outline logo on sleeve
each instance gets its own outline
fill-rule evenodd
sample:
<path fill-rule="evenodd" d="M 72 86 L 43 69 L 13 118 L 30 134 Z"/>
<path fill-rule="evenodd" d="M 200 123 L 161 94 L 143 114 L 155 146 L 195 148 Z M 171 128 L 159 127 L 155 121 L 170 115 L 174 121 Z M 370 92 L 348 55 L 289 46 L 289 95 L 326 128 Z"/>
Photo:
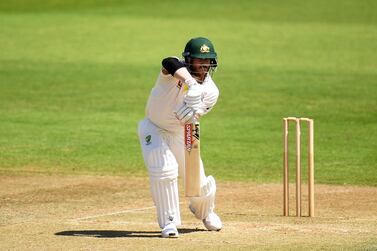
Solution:
<path fill-rule="evenodd" d="M 152 143 L 151 139 L 151 135 L 149 135 L 145 137 L 146 145 L 150 145 Z"/>
<path fill-rule="evenodd" d="M 181 89 L 181 88 L 183 84 L 181 81 L 178 81 L 177 85 L 175 86 L 179 89 Z"/>

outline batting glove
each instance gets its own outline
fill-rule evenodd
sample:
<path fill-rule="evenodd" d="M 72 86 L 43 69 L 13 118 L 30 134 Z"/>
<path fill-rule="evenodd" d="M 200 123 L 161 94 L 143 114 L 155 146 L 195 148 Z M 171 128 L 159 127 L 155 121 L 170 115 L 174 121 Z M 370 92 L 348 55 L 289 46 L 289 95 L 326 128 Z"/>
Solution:
<path fill-rule="evenodd" d="M 187 123 L 192 123 L 195 118 L 195 111 L 191 106 L 190 108 L 187 104 L 183 104 L 175 113 L 175 114 L 177 118 L 180 122 L 183 125 Z"/>

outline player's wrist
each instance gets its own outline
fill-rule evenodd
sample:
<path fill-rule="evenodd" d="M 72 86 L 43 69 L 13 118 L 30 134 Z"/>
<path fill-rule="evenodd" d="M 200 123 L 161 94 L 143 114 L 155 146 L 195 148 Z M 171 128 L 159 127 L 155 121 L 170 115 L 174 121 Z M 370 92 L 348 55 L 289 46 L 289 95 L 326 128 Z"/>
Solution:
<path fill-rule="evenodd" d="M 195 85 L 198 85 L 198 82 L 193 78 L 189 78 L 185 80 L 185 82 L 189 88 Z"/>

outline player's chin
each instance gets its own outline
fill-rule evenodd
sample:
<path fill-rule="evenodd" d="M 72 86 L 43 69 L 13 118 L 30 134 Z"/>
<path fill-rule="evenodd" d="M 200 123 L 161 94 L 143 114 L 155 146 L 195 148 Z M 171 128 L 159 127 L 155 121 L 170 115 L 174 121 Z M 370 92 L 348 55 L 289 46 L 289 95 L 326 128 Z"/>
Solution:
<path fill-rule="evenodd" d="M 204 81 L 206 77 L 206 73 L 202 74 L 196 73 L 198 74 L 193 74 L 193 76 L 199 83 L 203 83 L 203 81 Z"/>

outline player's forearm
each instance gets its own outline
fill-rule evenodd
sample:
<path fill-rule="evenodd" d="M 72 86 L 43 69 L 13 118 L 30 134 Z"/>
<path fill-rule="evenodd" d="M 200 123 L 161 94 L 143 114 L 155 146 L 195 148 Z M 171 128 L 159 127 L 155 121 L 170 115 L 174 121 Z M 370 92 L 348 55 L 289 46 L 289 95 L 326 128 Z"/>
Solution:
<path fill-rule="evenodd" d="M 188 71 L 186 67 L 184 67 L 179 69 L 174 73 L 174 75 L 173 76 L 180 80 L 184 82 L 188 82 L 188 80 L 193 79 L 193 78 L 189 72 Z"/>

